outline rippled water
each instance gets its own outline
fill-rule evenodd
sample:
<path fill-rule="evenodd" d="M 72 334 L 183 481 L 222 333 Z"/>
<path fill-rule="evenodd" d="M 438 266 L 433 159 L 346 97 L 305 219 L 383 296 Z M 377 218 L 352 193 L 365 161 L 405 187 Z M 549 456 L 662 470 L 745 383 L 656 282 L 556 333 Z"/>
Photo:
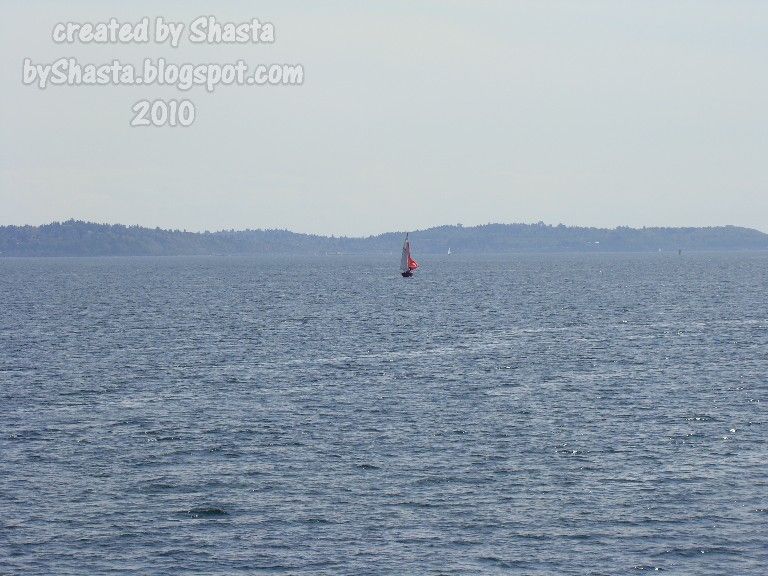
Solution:
<path fill-rule="evenodd" d="M 398 255 L 388 258 L 255 259 L 251 258 L 40 259 L 0 260 L 0 574 L 93 574 L 111 572 L 167 574 L 623 574 L 657 570 L 675 574 L 764 574 L 768 563 L 768 384 L 768 254 L 516 256 L 470 261 L 459 256 L 424 259 L 422 273 L 407 281 L 396 274 Z"/>

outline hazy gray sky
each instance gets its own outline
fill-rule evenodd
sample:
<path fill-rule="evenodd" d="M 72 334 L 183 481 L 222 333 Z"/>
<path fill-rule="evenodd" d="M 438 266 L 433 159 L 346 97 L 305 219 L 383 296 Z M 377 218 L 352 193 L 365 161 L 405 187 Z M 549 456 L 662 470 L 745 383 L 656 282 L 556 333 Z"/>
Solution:
<path fill-rule="evenodd" d="M 0 224 L 36 224 L 71 218 L 191 229 L 279 227 L 305 232 L 359 235 L 444 224 L 531 221 L 602 226 L 738 224 L 768 230 L 768 1 L 513 1 L 249 2 L 4 1 L 0 28 L 0 115 Z M 44 90 L 21 84 L 22 59 L 48 64 L 63 56 L 76 56 L 82 63 L 139 62 L 146 57 L 198 63 L 245 59 L 249 64 L 302 63 L 305 69 L 304 86 L 221 87 L 212 95 L 197 87 L 184 96 L 168 86 L 50 87 Z M 182 44 L 178 49 L 155 45 L 60 45 L 50 40 L 54 23 L 163 16 L 186 23 L 205 13 L 237 23 L 255 17 L 275 23 L 275 44 L 218 46 Z M 130 128 L 131 106 L 139 99 L 187 97 L 197 105 L 197 121 L 189 128 Z"/>

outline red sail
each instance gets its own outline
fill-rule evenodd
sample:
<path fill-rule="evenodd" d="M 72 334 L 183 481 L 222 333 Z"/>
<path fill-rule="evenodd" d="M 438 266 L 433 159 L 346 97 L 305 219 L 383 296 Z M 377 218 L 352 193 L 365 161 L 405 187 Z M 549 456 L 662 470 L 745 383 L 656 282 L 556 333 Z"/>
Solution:
<path fill-rule="evenodd" d="M 414 270 L 418 268 L 419 264 L 409 256 L 408 259 L 408 269 L 410 270 Z"/>

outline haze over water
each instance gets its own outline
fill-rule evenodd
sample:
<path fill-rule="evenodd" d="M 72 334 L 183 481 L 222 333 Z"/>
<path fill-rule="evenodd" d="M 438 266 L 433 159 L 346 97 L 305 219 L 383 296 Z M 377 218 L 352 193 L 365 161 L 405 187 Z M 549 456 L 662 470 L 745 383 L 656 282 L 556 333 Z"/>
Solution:
<path fill-rule="evenodd" d="M 768 455 L 766 415 L 768 254 L 557 255 L 427 258 L 415 279 L 401 279 L 394 258 L 204 258 L 3 259 L 0 268 L 0 573 L 49 574 L 141 573 L 164 574 L 623 574 L 658 570 L 673 574 L 763 574 L 768 560 Z"/>

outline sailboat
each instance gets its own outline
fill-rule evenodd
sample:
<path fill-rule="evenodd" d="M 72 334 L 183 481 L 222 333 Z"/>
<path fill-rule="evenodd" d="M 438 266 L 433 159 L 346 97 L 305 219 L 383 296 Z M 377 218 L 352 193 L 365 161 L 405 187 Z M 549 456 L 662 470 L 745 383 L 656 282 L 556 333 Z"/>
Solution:
<path fill-rule="evenodd" d="M 408 239 L 408 233 L 406 233 L 406 237 L 403 245 L 400 270 L 403 277 L 409 277 L 413 276 L 413 271 L 417 269 L 419 265 L 411 256 L 411 252 L 410 243 Z"/>
<path fill-rule="evenodd" d="M 452 248 L 448 247 L 447 255 L 451 255 L 451 249 Z"/>

